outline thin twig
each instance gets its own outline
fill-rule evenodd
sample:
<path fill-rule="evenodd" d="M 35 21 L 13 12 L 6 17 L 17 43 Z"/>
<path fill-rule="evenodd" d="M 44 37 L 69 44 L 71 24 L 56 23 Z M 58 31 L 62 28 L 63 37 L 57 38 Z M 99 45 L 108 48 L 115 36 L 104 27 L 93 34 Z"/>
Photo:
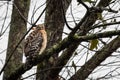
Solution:
<path fill-rule="evenodd" d="M 34 16 L 38 9 L 45 5 L 46 2 L 41 5 L 35 10 L 36 4 L 35 5 L 33 11 L 33 16 L 32 14 L 31 21 L 32 19 L 32 18 L 35 19 L 33 18 Z M 34 19 L 33 21 L 34 23 Z M 36 1 L 36 3 L 37 3 L 37 2 Z M 31 22 L 32 23 L 32 20 Z"/>
<path fill-rule="evenodd" d="M 91 27 L 91 29 L 99 28 L 105 26 L 113 25 L 118 24 L 120 24 L 120 21 L 116 22 L 112 22 L 104 24 L 96 25 Z"/>
<path fill-rule="evenodd" d="M 61 68 L 62 67 L 64 67 L 62 66 L 60 66 L 58 67 L 54 67 L 45 69 L 38 72 L 32 74 L 28 76 L 21 79 L 22 80 L 26 79 L 37 74 L 41 74 L 46 71 L 57 69 Z M 72 66 L 64 66 L 66 69 L 68 67 L 74 67 Z M 82 67 L 80 66 L 75 66 L 78 67 Z"/>
<path fill-rule="evenodd" d="M 88 11 L 89 9 L 89 7 L 81 0 L 76 0 L 83 5 Z"/>
<path fill-rule="evenodd" d="M 66 25 L 68 28 L 68 29 L 73 30 L 68 24 L 68 23 L 65 16 L 65 12 L 63 7 L 63 3 L 62 0 L 61 1 L 61 8 L 63 15 L 64 20 Z"/>
<path fill-rule="evenodd" d="M 10 22 L 2 33 L 1 35 L 2 35 L 6 32 L 9 27 L 11 22 Z M 0 37 L 1 37 L 1 36 L 0 35 Z"/>
<path fill-rule="evenodd" d="M 31 25 L 31 24 L 25 17 L 22 13 L 18 8 L 16 4 L 14 2 L 13 5 L 17 10 L 19 13 L 21 17 L 22 19 L 23 17 L 23 20 Z"/>
<path fill-rule="evenodd" d="M 29 63 L 27 62 L 22 65 L 14 72 L 7 78 L 11 79 L 9 78 L 15 78 L 16 79 L 26 71 L 30 69 L 34 66 L 46 59 L 49 59 L 50 56 L 54 54 L 56 53 L 54 52 L 58 53 L 62 50 L 66 48 L 66 47 L 71 45 L 73 43 L 69 40 L 68 42 L 68 38 L 66 38 L 62 41 L 64 42 L 61 42 L 52 47 L 48 50 L 43 53 L 43 55 L 40 55 L 36 57 L 35 58 L 32 63 Z M 109 31 L 104 33 L 94 34 L 89 35 L 85 36 L 77 37 L 79 38 L 73 37 L 74 39 L 73 38 L 74 42 L 78 42 L 76 43 L 83 41 L 94 39 L 101 38 L 103 38 L 111 36 L 119 35 L 120 34 L 120 30 L 116 31 Z M 58 46 L 61 45 L 63 46 Z M 22 72 L 21 70 L 22 68 Z M 45 53 L 47 54 L 44 54 Z"/>
<path fill-rule="evenodd" d="M 94 8 L 94 10 L 99 12 L 104 11 L 113 12 L 114 13 L 118 13 L 118 11 L 114 10 L 109 7 L 110 8 L 102 7 L 92 7 L 93 10 Z"/>
<path fill-rule="evenodd" d="M 6 13 L 5 18 L 2 25 L 1 32 L 0 33 L 3 34 L 2 32 L 6 21 L 8 13 L 9 3 L 8 1 L 7 4 L 7 9 Z"/>
<path fill-rule="evenodd" d="M 72 12 L 72 2 L 70 8 L 71 15 L 75 24 L 76 25 L 77 25 L 76 21 Z"/>
<path fill-rule="evenodd" d="M 35 4 L 35 5 L 32 12 L 33 12 L 32 16 L 31 17 L 31 23 L 35 22 L 34 21 L 34 18 L 35 10 L 37 2 L 37 0 Z"/>
<path fill-rule="evenodd" d="M 10 54 L 8 57 L 8 60 L 7 58 L 6 62 L 0 72 L 0 76 L 1 74 L 4 70 L 11 58 L 14 53 L 18 47 L 25 37 L 35 25 L 41 17 L 45 11 L 48 6 L 45 7 L 45 8 L 37 19 L 33 25 L 32 23 L 32 26 L 24 35 L 20 40 L 14 49 Z"/>

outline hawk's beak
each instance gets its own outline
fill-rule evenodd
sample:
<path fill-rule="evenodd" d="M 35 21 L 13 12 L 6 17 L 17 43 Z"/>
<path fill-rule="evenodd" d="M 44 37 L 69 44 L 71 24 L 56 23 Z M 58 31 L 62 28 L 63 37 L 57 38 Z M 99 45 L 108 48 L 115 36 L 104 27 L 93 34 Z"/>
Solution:
<path fill-rule="evenodd" d="M 36 27 L 33 27 L 32 30 L 36 30 Z"/>

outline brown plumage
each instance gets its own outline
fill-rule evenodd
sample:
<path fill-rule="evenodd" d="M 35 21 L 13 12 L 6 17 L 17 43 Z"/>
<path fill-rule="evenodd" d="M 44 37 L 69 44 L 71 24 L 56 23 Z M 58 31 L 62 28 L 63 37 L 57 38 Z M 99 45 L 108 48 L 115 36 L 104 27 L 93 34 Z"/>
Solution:
<path fill-rule="evenodd" d="M 40 24 L 35 27 L 33 27 L 33 31 L 28 35 L 25 41 L 24 52 L 26 57 L 30 57 L 31 55 L 31 57 L 35 55 L 40 54 L 38 55 L 43 54 L 41 53 L 45 50 L 47 43 L 47 35 L 45 29 L 44 24 Z"/>

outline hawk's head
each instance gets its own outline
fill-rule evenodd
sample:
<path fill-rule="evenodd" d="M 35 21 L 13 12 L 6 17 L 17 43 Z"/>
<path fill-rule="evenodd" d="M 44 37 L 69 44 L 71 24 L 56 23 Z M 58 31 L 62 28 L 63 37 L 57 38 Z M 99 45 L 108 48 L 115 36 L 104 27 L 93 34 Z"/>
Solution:
<path fill-rule="evenodd" d="M 45 28 L 44 24 L 39 24 L 34 27 L 33 26 L 33 30 L 44 30 Z"/>

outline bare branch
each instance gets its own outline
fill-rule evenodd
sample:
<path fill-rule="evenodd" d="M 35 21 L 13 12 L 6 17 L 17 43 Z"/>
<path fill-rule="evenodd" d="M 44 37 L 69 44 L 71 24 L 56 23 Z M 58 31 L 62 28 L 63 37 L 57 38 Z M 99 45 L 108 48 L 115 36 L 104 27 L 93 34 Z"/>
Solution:
<path fill-rule="evenodd" d="M 74 41 L 73 38 L 74 37 L 71 37 L 71 35 L 74 35 L 78 29 L 80 29 L 79 32 L 80 32 L 79 35 L 86 35 L 89 30 L 91 30 L 91 27 L 97 19 L 99 17 L 96 15 L 97 14 L 91 11 L 87 11 L 87 12 L 80 22 L 78 23 L 70 34 L 69 36 L 70 36 L 71 38 L 70 39 Z M 58 66 L 65 65 L 72 55 L 76 49 L 79 45 L 81 41 L 77 41 L 77 43 L 72 43 L 74 44 L 70 43 L 72 44 L 67 47 L 67 48 L 58 59 L 55 65 L 56 66 Z M 102 4 L 104 1 L 105 0 L 101 0 L 99 4 L 96 6 L 107 6 L 106 3 Z M 57 72 L 54 74 L 58 74 L 62 68 L 61 69 L 53 70 Z M 91 8 L 90 10 L 92 10 Z"/>
<path fill-rule="evenodd" d="M 14 3 L 13 2 L 13 6 L 15 6 L 15 7 L 18 11 L 20 15 L 23 19 L 23 20 L 31 25 L 31 24 L 25 17 L 22 13 L 18 8 L 16 4 Z"/>
<path fill-rule="evenodd" d="M 120 21 L 116 22 L 112 22 L 103 24 L 97 25 L 92 26 L 91 29 L 100 28 L 101 27 L 113 25 L 120 24 Z"/>
<path fill-rule="evenodd" d="M 75 35 L 73 39 L 75 39 L 75 41 L 82 41 L 80 40 L 84 41 L 92 39 L 104 38 L 105 37 L 110 37 L 118 35 L 120 35 L 120 30 L 115 30 L 113 31 L 108 31 L 101 33 L 94 34 L 90 34 L 85 36 L 79 36 Z"/>
<path fill-rule="evenodd" d="M 77 24 L 75 18 L 72 11 L 72 3 L 70 6 L 70 10 L 72 18 L 73 18 L 73 22 L 74 22 L 76 26 Z"/>
<path fill-rule="evenodd" d="M 98 52 L 88 61 L 72 76 L 69 80 L 74 80 L 75 78 L 79 78 L 81 80 L 85 80 L 94 69 L 99 65 L 101 65 L 99 64 L 103 61 L 113 53 L 114 51 L 120 47 L 120 37 L 118 37 L 113 40 L 102 49 L 100 51 L 96 51 Z"/>
<path fill-rule="evenodd" d="M 63 6 L 63 1 L 61 1 L 61 8 L 63 15 L 64 20 L 66 25 L 68 28 L 68 29 L 73 30 L 68 24 L 68 23 L 65 16 L 66 15 L 63 7 L 64 5 Z"/>
<path fill-rule="evenodd" d="M 6 61 L 6 62 L 0 72 L 0 74 L 3 72 L 9 61 L 16 50 L 25 37 L 35 25 L 41 17 L 45 11 L 47 7 L 46 5 L 46 7 L 42 12 L 35 22 L 36 23 L 32 24 L 32 26 L 24 35 L 20 40 L 16 46 L 15 47 L 11 54 L 9 56 L 7 60 Z"/>
<path fill-rule="evenodd" d="M 2 32 L 6 21 L 8 13 L 9 3 L 8 1 L 7 3 L 7 7 L 6 10 L 7 8 L 5 18 L 3 24 L 2 25 L 1 32 L 0 33 L 3 34 Z"/>
<path fill-rule="evenodd" d="M 4 30 L 0 35 L 0 37 L 6 32 L 9 27 L 11 22 L 10 22 Z"/>
<path fill-rule="evenodd" d="M 37 57 L 31 62 L 27 62 L 22 65 L 17 69 L 9 76 L 8 80 L 11 79 L 15 80 L 28 70 L 32 68 L 34 66 L 40 63 L 45 60 L 49 59 L 50 57 L 51 56 L 56 53 L 58 53 L 62 50 L 63 50 L 69 46 L 74 43 L 78 43 L 86 40 L 97 39 L 97 38 L 108 37 L 112 35 L 110 34 L 117 35 L 115 34 L 120 34 L 120 30 L 118 31 L 112 31 L 104 33 L 98 33 L 96 36 L 96 34 L 85 36 L 78 37 L 74 36 L 72 40 L 70 39 L 69 38 L 69 37 L 64 39 L 64 40 L 59 43 L 55 45 L 51 48 L 46 51 L 41 55 L 40 55 Z"/>
<path fill-rule="evenodd" d="M 102 7 L 92 7 L 92 9 L 98 12 L 105 11 L 116 13 L 117 13 L 119 12 L 110 8 Z"/>
<path fill-rule="evenodd" d="M 33 11 L 33 13 L 31 17 L 31 23 L 35 22 L 34 21 L 34 19 L 32 22 L 32 18 L 34 18 L 34 16 L 38 9 L 39 9 L 43 6 L 44 6 L 46 2 L 41 5 L 35 10 L 37 1 L 36 1 Z"/>
<path fill-rule="evenodd" d="M 83 5 L 88 11 L 89 9 L 89 7 L 81 0 L 76 0 Z"/>

